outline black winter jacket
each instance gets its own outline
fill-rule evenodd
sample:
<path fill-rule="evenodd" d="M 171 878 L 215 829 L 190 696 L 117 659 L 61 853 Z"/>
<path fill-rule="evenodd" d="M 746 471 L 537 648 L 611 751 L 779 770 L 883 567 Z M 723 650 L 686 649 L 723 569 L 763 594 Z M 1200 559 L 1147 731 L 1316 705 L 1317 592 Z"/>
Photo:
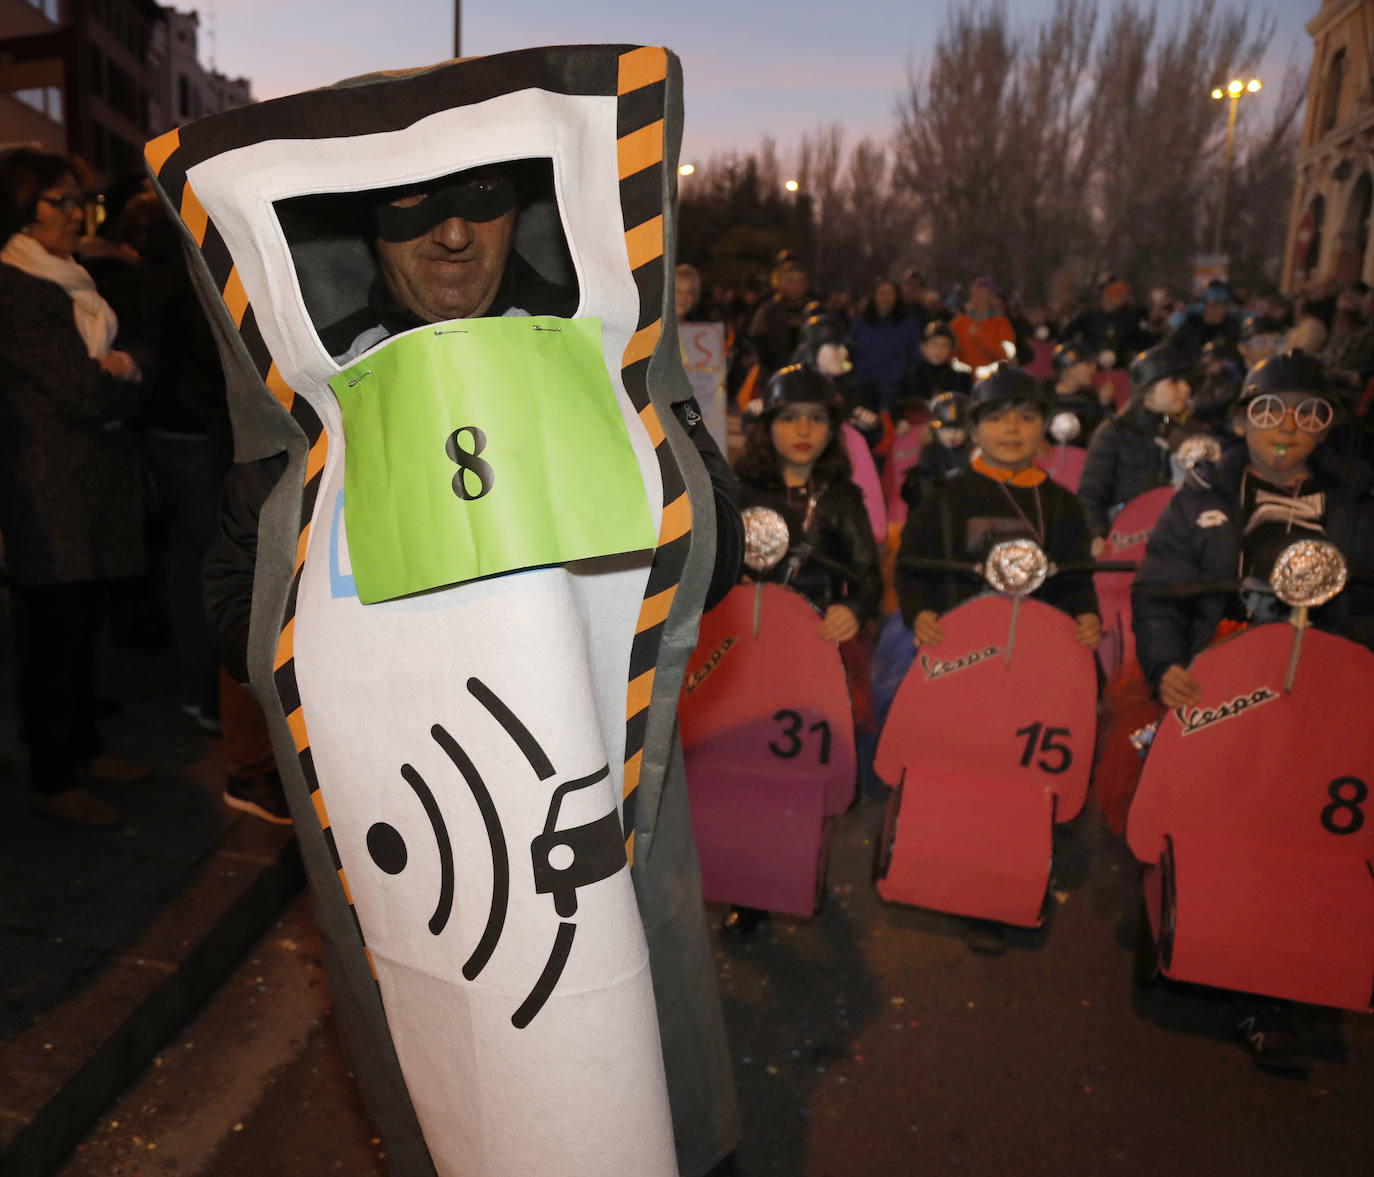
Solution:
<path fill-rule="evenodd" d="M 968 469 L 975 448 L 969 440 L 958 446 L 948 447 L 932 437 L 922 448 L 917 462 L 906 471 L 900 493 L 910 512 L 918 507 L 922 497 L 944 476 Z"/>
<path fill-rule="evenodd" d="M 1113 509 L 1156 487 L 1168 484 L 1171 480 L 1170 453 L 1183 438 L 1198 431 L 1198 427 L 1182 425 L 1160 414 L 1149 411 L 1140 402 L 1133 402 L 1115 416 L 1102 423 L 1089 443 L 1078 490 L 1078 494 L 1091 536 L 1098 537 L 1107 534 Z"/>
<path fill-rule="evenodd" d="M 942 477 L 922 498 L 903 529 L 895 573 L 896 590 L 904 622 L 910 629 L 920 611 L 944 612 L 986 590 L 986 586 L 973 576 L 922 569 L 915 562 L 926 559 L 949 559 L 971 563 L 981 562 L 996 541 L 1033 537 L 1032 529 L 1016 512 L 994 479 L 971 469 Z M 1061 565 L 1090 559 L 1090 542 L 1079 505 L 1072 493 L 1047 478 L 1034 489 L 1002 484 L 1030 520 L 1042 514 L 1045 534 L 1037 539 L 1050 560 Z M 1049 578 L 1032 596 L 1073 616 L 1100 611 L 1090 573 L 1068 573 Z"/>
<path fill-rule="evenodd" d="M 805 527 L 808 497 L 807 488 L 787 488 L 780 475 L 762 482 L 740 478 L 740 509 L 758 506 L 774 509 L 787 521 L 791 548 L 806 545 L 826 559 L 844 565 L 856 575 L 854 581 L 810 558 L 798 562 L 786 557 L 770 571 L 756 575 L 760 580 L 789 583 L 823 613 L 831 604 L 840 603 L 852 608 L 861 626 L 877 611 L 883 591 L 879 557 L 862 492 L 851 480 L 840 478 L 812 488 L 816 497 L 809 528 Z"/>
<path fill-rule="evenodd" d="M 1171 664 L 1186 665 L 1210 643 L 1235 594 L 1223 591 L 1179 600 L 1151 593 L 1152 587 L 1200 581 L 1236 580 L 1241 565 L 1243 529 L 1241 483 L 1250 456 L 1244 448 L 1226 454 L 1217 464 L 1201 463 L 1191 471 L 1157 523 L 1132 586 L 1132 612 L 1138 659 L 1146 679 L 1153 688 Z M 1345 592 L 1311 614 L 1313 624 L 1374 648 L 1374 585 L 1355 574 L 1374 575 L 1374 471 L 1318 449 L 1311 460 L 1312 490 L 1326 493 L 1325 533 L 1345 556 L 1352 575 Z"/>
<path fill-rule="evenodd" d="M 968 395 L 973 387 L 972 374 L 968 371 L 955 369 L 950 361 L 940 365 L 933 365 L 922 356 L 918 356 L 903 374 L 891 407 L 891 415 L 894 421 L 899 420 L 910 410 L 922 409 L 935 397 L 943 392 L 954 392 Z"/>
<path fill-rule="evenodd" d="M 74 321 L 71 296 L 57 283 L 38 278 L 7 264 L 0 264 L 0 523 L 9 575 L 17 585 L 38 586 L 137 576 L 144 568 L 142 486 L 139 452 L 133 433 L 123 422 L 136 416 L 145 396 L 141 385 L 115 380 L 89 356 Z"/>

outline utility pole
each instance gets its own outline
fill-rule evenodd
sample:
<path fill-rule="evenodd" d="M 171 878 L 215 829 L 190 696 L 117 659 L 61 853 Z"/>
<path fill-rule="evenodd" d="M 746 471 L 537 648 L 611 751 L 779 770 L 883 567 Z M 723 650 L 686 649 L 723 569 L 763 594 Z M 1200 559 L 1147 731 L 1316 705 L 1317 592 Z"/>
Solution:
<path fill-rule="evenodd" d="M 1232 158 L 1234 130 L 1236 123 L 1238 100 L 1243 92 L 1256 93 L 1261 89 L 1261 83 L 1253 78 L 1248 84 L 1235 80 L 1230 81 L 1224 91 L 1219 87 L 1212 91 L 1211 96 L 1215 101 L 1229 96 L 1229 114 L 1225 144 L 1221 194 L 1213 241 L 1213 255 L 1222 253 L 1224 230 L 1227 208 Z"/>
<path fill-rule="evenodd" d="M 462 56 L 461 42 L 461 0 L 454 0 L 453 49 L 453 57 L 457 58 Z"/>

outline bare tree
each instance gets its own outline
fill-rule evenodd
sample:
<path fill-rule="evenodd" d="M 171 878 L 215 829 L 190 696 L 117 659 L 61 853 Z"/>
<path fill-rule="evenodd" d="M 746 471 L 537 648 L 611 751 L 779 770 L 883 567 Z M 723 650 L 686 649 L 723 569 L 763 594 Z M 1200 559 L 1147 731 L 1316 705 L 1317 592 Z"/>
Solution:
<path fill-rule="evenodd" d="M 1211 87 L 1259 58 L 1273 34 L 1272 17 L 1254 26 L 1245 9 L 1222 9 L 1215 0 L 1196 0 L 1165 29 L 1154 6 L 1122 0 L 1101 29 L 1097 0 L 1058 0 L 1051 17 L 1027 34 L 1012 30 L 1002 0 L 972 0 L 951 9 L 928 72 L 912 76 L 898 103 L 898 128 L 894 137 L 899 183 L 909 191 L 918 211 L 918 240 L 936 280 L 946 284 L 987 271 L 1026 295 L 1040 295 L 1062 265 L 1113 270 L 1135 283 L 1186 282 L 1203 229 L 1208 196 L 1216 175 L 1211 154 L 1225 125 L 1226 110 L 1206 96 Z"/>
<path fill-rule="evenodd" d="M 1115 11 L 1096 58 L 1094 88 L 1103 115 L 1098 121 L 1099 149 L 1095 167 L 1096 222 L 1102 264 L 1134 283 L 1163 282 L 1178 288 L 1187 287 L 1197 249 L 1206 239 L 1206 196 L 1218 174 L 1215 165 L 1227 116 L 1225 106 L 1210 99 L 1207 91 L 1259 60 L 1273 33 L 1273 18 L 1265 18 L 1252 36 L 1249 15 L 1243 10 L 1219 10 L 1215 0 L 1199 0 L 1161 35 L 1154 8 L 1145 10 L 1130 0 Z"/>
<path fill-rule="evenodd" d="M 1120 0 L 1102 20 L 1098 0 L 1058 0 L 1048 18 L 1022 31 L 1012 27 L 1005 0 L 956 0 L 925 69 L 911 72 L 896 107 L 897 126 L 889 144 L 863 139 L 846 152 L 843 129 L 830 123 L 804 135 L 791 161 L 802 191 L 794 198 L 783 193 L 784 165 L 775 140 L 766 136 L 757 153 L 710 161 L 683 196 L 681 256 L 710 268 L 714 257 L 735 277 L 750 265 L 767 266 L 770 246 L 793 248 L 809 260 L 819 288 L 865 292 L 875 277 L 914 260 L 944 289 L 986 272 L 1026 298 L 1039 298 L 1064 281 L 1111 269 L 1141 291 L 1155 283 L 1187 288 L 1197 251 L 1209 241 L 1217 201 L 1227 109 L 1207 92 L 1261 59 L 1275 22 L 1211 0 L 1194 0 L 1167 24 L 1148 0 Z M 1251 129 L 1242 103 L 1226 241 L 1237 280 L 1251 284 L 1277 272 L 1294 166 L 1296 118 L 1304 97 L 1301 75 L 1294 69 L 1268 125 Z"/>

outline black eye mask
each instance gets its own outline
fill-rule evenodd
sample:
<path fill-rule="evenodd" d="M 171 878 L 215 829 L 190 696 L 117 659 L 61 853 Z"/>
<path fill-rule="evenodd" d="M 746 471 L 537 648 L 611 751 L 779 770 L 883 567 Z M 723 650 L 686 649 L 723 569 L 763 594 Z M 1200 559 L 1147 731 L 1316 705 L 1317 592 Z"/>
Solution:
<path fill-rule="evenodd" d="M 408 207 L 398 207 L 389 203 L 380 204 L 375 211 L 377 234 L 381 240 L 392 243 L 408 241 L 420 237 L 444 221 L 454 217 L 478 223 L 497 219 L 515 207 L 517 200 L 516 188 L 507 176 L 494 175 L 486 177 L 461 181 L 427 194 L 419 203 Z"/>

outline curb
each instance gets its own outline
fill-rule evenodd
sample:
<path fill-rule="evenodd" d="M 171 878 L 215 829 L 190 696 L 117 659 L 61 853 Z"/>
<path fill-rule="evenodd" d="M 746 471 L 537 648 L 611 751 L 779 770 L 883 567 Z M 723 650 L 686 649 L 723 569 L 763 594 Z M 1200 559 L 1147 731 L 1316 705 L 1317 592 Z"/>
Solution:
<path fill-rule="evenodd" d="M 239 822 L 180 894 L 169 902 L 122 952 L 108 962 L 79 994 L 50 1010 L 0 1051 L 0 1172 L 7 1177 L 45 1177 L 57 1169 L 108 1108 L 210 996 L 302 886 L 303 873 L 292 829 L 246 818 Z"/>

